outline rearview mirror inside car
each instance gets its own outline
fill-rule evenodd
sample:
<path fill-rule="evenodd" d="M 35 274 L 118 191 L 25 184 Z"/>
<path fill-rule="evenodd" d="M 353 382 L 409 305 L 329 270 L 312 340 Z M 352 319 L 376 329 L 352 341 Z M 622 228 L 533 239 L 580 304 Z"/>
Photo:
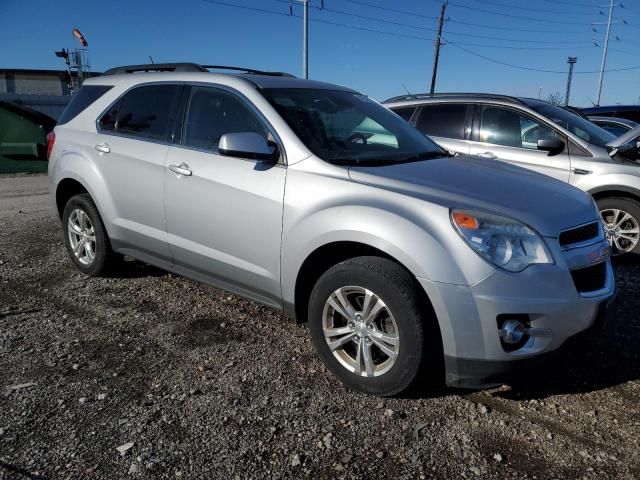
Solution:
<path fill-rule="evenodd" d="M 541 139 L 537 140 L 537 149 L 543 151 L 547 151 L 550 155 L 554 155 L 559 153 L 564 150 L 565 143 L 561 139 L 553 137 L 555 138 Z"/>
<path fill-rule="evenodd" d="M 276 163 L 279 156 L 278 147 L 274 144 L 270 144 L 262 135 L 252 132 L 240 132 L 238 133 L 228 133 L 221 136 L 219 143 L 218 150 L 221 155 L 228 156 L 261 160 Z"/>

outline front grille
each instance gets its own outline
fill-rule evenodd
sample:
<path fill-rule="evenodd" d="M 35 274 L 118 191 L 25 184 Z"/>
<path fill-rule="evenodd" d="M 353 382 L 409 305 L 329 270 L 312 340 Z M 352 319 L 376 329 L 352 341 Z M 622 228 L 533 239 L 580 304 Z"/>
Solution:
<path fill-rule="evenodd" d="M 559 240 L 561 246 L 565 246 L 585 242 L 598 236 L 599 232 L 599 222 L 594 222 L 579 227 L 564 231 L 560 233 Z"/>
<path fill-rule="evenodd" d="M 606 261 L 590 266 L 571 270 L 571 274 L 575 285 L 579 293 L 587 293 L 597 291 L 603 289 L 606 283 L 607 267 Z"/>

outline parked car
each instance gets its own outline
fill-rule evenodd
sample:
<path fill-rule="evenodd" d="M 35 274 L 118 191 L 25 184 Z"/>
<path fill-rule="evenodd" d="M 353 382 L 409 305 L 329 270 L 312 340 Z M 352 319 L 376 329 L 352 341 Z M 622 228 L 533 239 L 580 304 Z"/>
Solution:
<path fill-rule="evenodd" d="M 637 141 L 640 131 L 623 146 L 616 143 L 616 136 L 574 113 L 540 100 L 489 94 L 437 94 L 433 95 L 406 95 L 386 100 L 386 105 L 449 151 L 501 160 L 536 171 L 573 185 L 592 194 L 598 204 L 608 239 L 615 255 L 630 253 L 640 254 L 640 152 Z"/>
<path fill-rule="evenodd" d="M 583 113 L 588 116 L 605 116 L 628 119 L 638 123 L 640 123 L 640 105 L 613 105 L 611 106 L 602 106 L 585 108 L 581 109 Z"/>
<path fill-rule="evenodd" d="M 342 382 L 360 391 L 381 395 L 395 395 L 431 375 L 444 374 L 448 385 L 478 387 L 499 384 L 510 369 L 520 372 L 524 365 L 559 348 L 567 339 L 599 323 L 615 290 L 608 245 L 592 198 L 578 189 L 527 170 L 476 158 L 455 158 L 377 102 L 351 89 L 267 72 L 213 73 L 196 64 L 160 64 L 118 68 L 86 81 L 49 139 L 52 200 L 62 222 L 66 248 L 78 271 L 97 276 L 118 265 L 118 255 L 127 255 L 161 268 L 236 293 L 290 313 L 298 322 L 306 322 L 320 358 Z"/>
<path fill-rule="evenodd" d="M 588 120 L 613 134 L 617 137 L 636 127 L 638 123 L 624 118 L 597 116 L 588 116 Z"/>

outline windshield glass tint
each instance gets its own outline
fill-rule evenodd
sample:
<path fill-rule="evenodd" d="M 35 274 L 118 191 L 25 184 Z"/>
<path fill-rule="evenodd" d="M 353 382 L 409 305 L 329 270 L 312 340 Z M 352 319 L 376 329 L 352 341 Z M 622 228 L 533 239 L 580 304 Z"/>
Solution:
<path fill-rule="evenodd" d="M 573 113 L 552 105 L 539 105 L 533 107 L 534 110 L 566 129 L 585 141 L 604 147 L 607 143 L 616 138 L 616 136 L 591 122 Z"/>
<path fill-rule="evenodd" d="M 432 141 L 420 133 L 401 118 L 381 105 L 364 95 L 346 91 L 311 89 L 267 89 L 262 92 L 292 129 L 315 155 L 327 161 L 337 163 L 365 163 L 370 164 L 409 161 L 446 155 L 443 151 Z"/>

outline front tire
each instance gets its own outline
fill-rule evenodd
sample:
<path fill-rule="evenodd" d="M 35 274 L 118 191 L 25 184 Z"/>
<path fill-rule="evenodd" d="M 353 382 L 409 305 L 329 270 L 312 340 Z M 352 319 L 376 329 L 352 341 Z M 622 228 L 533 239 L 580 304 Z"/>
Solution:
<path fill-rule="evenodd" d="M 105 274 L 113 259 L 113 254 L 107 233 L 95 204 L 89 194 L 78 194 L 69 199 L 63 211 L 62 220 L 66 247 L 70 258 L 77 269 L 89 276 L 100 276 Z"/>
<path fill-rule="evenodd" d="M 322 360 L 332 372 L 346 385 L 361 392 L 382 396 L 396 395 L 410 388 L 419 376 L 426 358 L 433 358 L 438 349 L 432 348 L 425 350 L 425 337 L 438 329 L 429 328 L 432 318 L 427 318 L 417 282 L 409 272 L 393 261 L 377 257 L 357 257 L 345 261 L 330 268 L 319 278 L 311 294 L 308 314 L 311 337 Z M 435 344 L 440 345 L 439 333 Z"/>
<path fill-rule="evenodd" d="M 606 236 L 612 249 L 612 256 L 620 256 L 628 254 L 640 255 L 640 204 L 631 199 L 615 197 L 601 199 L 597 201 L 598 208 L 600 212 L 605 231 Z"/>

